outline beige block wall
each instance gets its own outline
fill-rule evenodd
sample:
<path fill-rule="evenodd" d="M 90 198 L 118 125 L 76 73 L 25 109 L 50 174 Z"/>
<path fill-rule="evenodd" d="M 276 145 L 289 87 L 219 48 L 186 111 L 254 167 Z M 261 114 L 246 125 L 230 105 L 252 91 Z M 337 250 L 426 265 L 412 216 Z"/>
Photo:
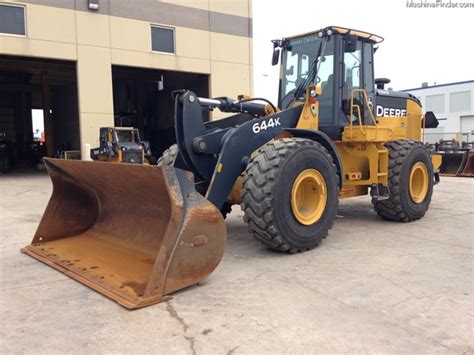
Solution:
<path fill-rule="evenodd" d="M 99 127 L 108 127 L 113 126 L 113 119 L 111 114 L 99 113 L 89 113 L 81 112 L 80 117 L 81 143 L 81 158 L 84 160 L 90 160 L 90 152 L 85 151 L 84 146 L 86 144 L 90 144 L 90 148 L 94 148 L 99 146 Z"/>
<path fill-rule="evenodd" d="M 235 15 L 245 17 L 249 17 L 251 10 L 250 11 L 251 5 L 249 1 L 235 0 L 160 0 L 163 2 L 178 5 L 196 8 L 206 10 Z"/>
<path fill-rule="evenodd" d="M 210 74 L 210 61 L 192 58 L 170 56 L 165 54 L 135 52 L 117 49 L 111 49 L 112 64 L 116 65 L 120 65 L 156 69 L 171 70 L 206 74 Z"/>
<path fill-rule="evenodd" d="M 209 10 L 209 0 L 160 0 L 163 2 L 172 4 L 177 5 L 195 8 L 205 10 Z"/>
<path fill-rule="evenodd" d="M 99 127 L 113 125 L 113 98 L 111 65 L 119 65 L 199 73 L 211 75 L 210 90 L 211 96 L 225 96 L 236 97 L 240 94 L 252 94 L 252 79 L 251 38 L 237 36 L 175 26 L 175 34 L 176 54 L 152 53 L 150 25 L 160 25 L 137 20 L 103 15 L 93 12 L 78 11 L 26 3 L 27 37 L 0 35 L 0 54 L 28 56 L 77 61 L 78 90 L 79 100 L 81 147 L 86 143 L 94 147 L 98 143 Z M 248 1 L 240 0 L 163 0 L 168 3 L 241 16 L 249 17 L 250 7 Z M 213 118 L 224 117 L 219 113 L 214 113 Z M 22 5 L 21 1 L 5 1 Z M 83 156 L 88 156 L 90 152 L 83 152 Z"/>
<path fill-rule="evenodd" d="M 110 50 L 107 48 L 93 46 L 77 45 L 78 53 L 77 70 L 80 119 L 81 147 L 86 144 L 90 144 L 92 148 L 97 146 L 100 126 L 114 126 L 113 111 L 113 101 L 112 80 Z M 81 154 L 84 160 L 90 154 L 83 149 Z"/>
<path fill-rule="evenodd" d="M 224 62 L 212 62 L 211 81 L 211 91 L 213 97 L 225 96 L 235 98 L 242 94 L 251 95 L 251 66 L 247 64 L 240 64 Z M 213 111 L 213 119 L 217 119 L 230 116 L 217 110 Z M 221 79 L 226 77 L 226 81 Z M 221 78 L 220 80 L 215 78 Z"/>
<path fill-rule="evenodd" d="M 109 16 L 86 12 L 76 11 L 75 14 L 77 34 L 77 43 L 85 45 L 108 47 L 110 46 L 110 27 Z"/>
<path fill-rule="evenodd" d="M 224 13 L 231 14 L 244 17 L 249 17 L 250 11 L 250 5 L 248 1 L 233 0 L 209 0 L 209 10 L 212 11 Z"/>
<path fill-rule="evenodd" d="M 176 41 L 176 55 L 184 57 L 205 59 L 210 61 L 210 36 L 209 32 L 200 30 L 196 30 L 182 27 L 177 27 L 175 31 Z"/>
<path fill-rule="evenodd" d="M 116 17 L 110 17 L 110 27 L 111 39 L 110 46 L 113 48 L 117 48 L 127 50 L 145 52 L 150 52 L 150 44 L 151 38 L 149 25 L 142 21 L 127 19 Z"/>
<path fill-rule="evenodd" d="M 210 38 L 210 45 L 211 59 L 214 61 L 218 61 L 236 63 L 242 63 L 249 64 L 250 57 L 249 48 L 249 39 L 244 37 L 229 35 L 218 33 L 211 33 L 209 34 Z"/>
<path fill-rule="evenodd" d="M 29 38 L 39 39 L 56 42 L 73 43 L 76 41 L 75 25 L 75 12 L 65 9 L 48 7 L 47 12 L 44 6 L 27 5 L 27 34 Z"/>
<path fill-rule="evenodd" d="M 33 39 L 21 37 L 7 36 L 0 35 L 0 54 L 4 54 L 20 56 L 34 57 L 49 58 L 53 59 L 70 60 L 75 61 L 77 57 L 76 45 L 69 43 L 52 42 L 48 41 Z"/>
<path fill-rule="evenodd" d="M 0 35 L 0 54 L 51 58 L 55 59 L 76 60 L 77 56 L 75 42 L 75 20 L 74 11 L 57 8 L 48 7 L 29 4 L 13 1 L 2 1 L 8 3 L 14 3 L 26 6 L 26 29 L 27 37 Z"/>

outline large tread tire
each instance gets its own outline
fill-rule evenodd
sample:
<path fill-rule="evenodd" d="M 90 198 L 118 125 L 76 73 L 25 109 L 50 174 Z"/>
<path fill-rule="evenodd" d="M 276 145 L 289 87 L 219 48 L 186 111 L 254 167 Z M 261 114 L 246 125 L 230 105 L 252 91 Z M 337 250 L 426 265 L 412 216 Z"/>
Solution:
<path fill-rule="evenodd" d="M 299 138 L 285 138 L 268 143 L 259 150 L 258 154 L 249 161 L 243 183 L 241 207 L 244 213 L 244 219 L 255 239 L 271 249 L 292 253 L 301 252 L 315 248 L 327 235 L 332 226 L 337 211 L 339 190 L 337 171 L 336 167 L 331 156 L 325 148 L 315 141 Z M 327 200 L 325 209 L 320 219 L 311 225 L 304 225 L 298 222 L 291 209 L 291 190 L 295 179 L 301 171 L 306 169 L 316 169 L 323 175 L 327 189 Z"/>
<path fill-rule="evenodd" d="M 178 153 L 178 149 L 177 144 L 173 144 L 167 149 L 163 152 L 162 156 L 158 159 L 157 164 L 159 166 L 164 165 L 171 166 L 173 163 Z M 221 209 L 221 213 L 224 219 L 226 219 L 227 215 L 232 211 L 232 204 L 225 202 Z"/>
<path fill-rule="evenodd" d="M 388 199 L 384 200 L 371 199 L 374 209 L 381 218 L 393 221 L 408 222 L 417 220 L 423 217 L 428 209 L 432 196 L 434 181 L 434 175 L 433 168 L 430 156 L 428 152 L 421 142 L 409 140 L 392 141 L 385 144 L 389 152 L 389 164 L 388 173 L 390 194 Z M 423 162 L 426 166 L 428 170 L 428 190 L 426 195 L 421 203 L 416 203 L 412 201 L 409 191 L 409 181 L 411 169 L 418 162 Z"/>

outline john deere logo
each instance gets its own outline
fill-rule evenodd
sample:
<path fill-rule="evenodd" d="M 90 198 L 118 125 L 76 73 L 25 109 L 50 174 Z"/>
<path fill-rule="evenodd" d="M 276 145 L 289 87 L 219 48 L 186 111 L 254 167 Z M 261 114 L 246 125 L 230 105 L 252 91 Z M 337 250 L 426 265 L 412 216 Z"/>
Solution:
<path fill-rule="evenodd" d="M 395 108 L 391 107 L 385 107 L 381 105 L 377 105 L 377 111 L 376 109 L 377 117 L 397 116 L 406 116 L 406 109 Z"/>

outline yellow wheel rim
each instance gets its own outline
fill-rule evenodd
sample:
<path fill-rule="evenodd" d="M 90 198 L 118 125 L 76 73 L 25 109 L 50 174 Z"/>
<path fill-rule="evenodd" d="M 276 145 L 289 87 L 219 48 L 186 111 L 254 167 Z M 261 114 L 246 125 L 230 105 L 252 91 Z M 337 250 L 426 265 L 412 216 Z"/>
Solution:
<path fill-rule="evenodd" d="M 409 193 L 411 198 L 413 202 L 418 204 L 423 202 L 426 196 L 428 191 L 429 181 L 429 177 L 428 170 L 426 166 L 423 162 L 418 162 L 414 164 L 411 170 L 409 180 Z"/>
<path fill-rule="evenodd" d="M 327 201 L 327 187 L 324 178 L 319 171 L 312 169 L 306 169 L 299 174 L 294 181 L 291 193 L 291 207 L 293 214 L 298 222 L 304 225 L 311 225 L 318 221 L 321 217 L 325 209 Z"/>

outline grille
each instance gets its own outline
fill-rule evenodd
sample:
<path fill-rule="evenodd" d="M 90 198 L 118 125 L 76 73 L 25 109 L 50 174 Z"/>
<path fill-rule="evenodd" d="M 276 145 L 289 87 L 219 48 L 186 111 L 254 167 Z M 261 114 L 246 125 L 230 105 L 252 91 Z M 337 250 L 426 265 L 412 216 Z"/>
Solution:
<path fill-rule="evenodd" d="M 141 152 L 128 151 L 124 151 L 122 154 L 122 159 L 124 163 L 138 164 L 142 164 L 143 163 L 142 159 L 142 155 Z"/>

